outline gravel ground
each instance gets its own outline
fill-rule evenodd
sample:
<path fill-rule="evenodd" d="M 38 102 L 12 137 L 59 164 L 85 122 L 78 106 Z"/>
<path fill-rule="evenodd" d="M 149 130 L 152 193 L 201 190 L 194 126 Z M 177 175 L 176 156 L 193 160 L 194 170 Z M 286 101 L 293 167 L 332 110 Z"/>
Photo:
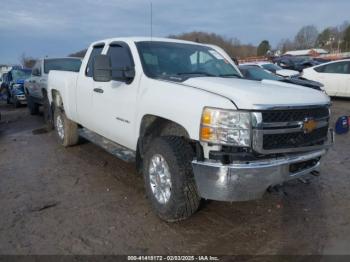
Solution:
<path fill-rule="evenodd" d="M 30 116 L 25 108 L 16 109 L 1 103 L 0 110 L 2 117 L 0 124 L 0 254 L 204 254 L 220 255 L 227 254 L 350 254 L 350 138 L 350 133 L 336 137 L 336 143 L 325 158 L 321 167 L 321 176 L 317 177 L 310 176 L 310 183 L 306 184 L 295 181 L 290 182 L 277 192 L 266 193 L 264 197 L 257 201 L 234 203 L 207 201 L 195 215 L 186 221 L 171 224 L 161 221 L 153 214 L 144 190 L 142 177 L 138 175 L 134 166 L 117 159 L 91 143 L 85 142 L 77 146 L 65 149 L 57 143 L 54 132 L 41 133 L 42 119 L 38 116 Z M 350 115 L 350 100 L 335 100 L 332 107 L 333 116 Z"/>

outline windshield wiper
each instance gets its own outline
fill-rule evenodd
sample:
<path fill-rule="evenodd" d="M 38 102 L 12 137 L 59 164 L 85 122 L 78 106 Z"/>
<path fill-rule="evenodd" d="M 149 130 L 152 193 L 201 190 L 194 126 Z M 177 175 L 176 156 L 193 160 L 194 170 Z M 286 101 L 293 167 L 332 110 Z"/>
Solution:
<path fill-rule="evenodd" d="M 213 77 L 215 77 L 215 75 L 205 72 L 201 71 L 195 71 L 191 72 L 182 72 L 175 74 L 178 75 L 203 75 Z"/>

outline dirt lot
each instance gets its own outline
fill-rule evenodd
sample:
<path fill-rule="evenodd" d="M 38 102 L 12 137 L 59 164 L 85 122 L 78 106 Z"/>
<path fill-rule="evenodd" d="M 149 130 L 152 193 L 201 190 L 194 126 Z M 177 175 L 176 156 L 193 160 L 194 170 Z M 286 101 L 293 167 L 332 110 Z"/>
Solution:
<path fill-rule="evenodd" d="M 310 183 L 290 182 L 280 192 L 268 193 L 259 201 L 236 203 L 206 202 L 199 211 L 190 219 L 181 223 L 169 224 L 158 219 L 152 212 L 144 192 L 143 181 L 132 165 L 124 163 L 88 142 L 66 149 L 57 144 L 54 133 L 41 133 L 36 130 L 42 126 L 42 119 L 37 116 L 29 116 L 26 108 L 14 109 L 2 103 L 0 109 L 2 116 L 0 127 L 0 254 L 7 254 L 204 254 L 350 254 L 350 134 L 336 137 L 336 143 L 327 156 L 321 167 L 321 177 L 311 177 Z M 333 105 L 333 115 L 350 114 L 350 101 L 336 100 Z"/>

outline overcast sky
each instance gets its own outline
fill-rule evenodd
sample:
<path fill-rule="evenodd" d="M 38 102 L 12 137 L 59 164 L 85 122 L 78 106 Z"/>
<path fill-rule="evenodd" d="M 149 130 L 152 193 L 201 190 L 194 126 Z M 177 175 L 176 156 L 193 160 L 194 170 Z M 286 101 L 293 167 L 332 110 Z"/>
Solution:
<path fill-rule="evenodd" d="M 90 42 L 100 39 L 119 36 L 141 36 L 150 34 L 150 1 L 146 0 L 0 0 L 0 63 L 18 63 L 20 56 L 23 52 L 27 55 L 36 57 L 49 56 L 63 56 L 87 47 Z M 243 43 L 257 44 L 262 40 L 267 38 L 274 47 L 283 38 L 293 38 L 297 31 L 304 25 L 313 24 L 320 30 L 327 26 L 335 26 L 349 19 L 350 1 L 345 0 L 212 0 L 152 0 L 153 6 L 153 36 L 164 36 L 197 30 L 198 31 L 214 32 L 230 38 L 236 37 Z"/>

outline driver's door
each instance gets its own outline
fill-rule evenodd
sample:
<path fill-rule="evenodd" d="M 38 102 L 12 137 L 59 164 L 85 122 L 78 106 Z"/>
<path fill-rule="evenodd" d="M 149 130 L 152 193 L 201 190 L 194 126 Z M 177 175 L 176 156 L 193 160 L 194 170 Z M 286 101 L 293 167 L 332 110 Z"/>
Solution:
<path fill-rule="evenodd" d="M 111 58 L 112 74 L 112 80 L 108 82 L 98 82 L 94 81 L 94 85 L 92 98 L 93 102 L 93 119 L 100 134 L 109 139 L 117 143 L 132 149 L 133 145 L 132 133 L 134 129 L 134 122 L 136 110 L 136 105 L 138 82 L 136 76 L 130 83 L 123 80 L 123 72 L 119 69 L 129 67 L 130 68 L 134 67 L 134 64 L 129 47 L 125 42 L 113 42 L 108 46 L 107 55 Z"/>

